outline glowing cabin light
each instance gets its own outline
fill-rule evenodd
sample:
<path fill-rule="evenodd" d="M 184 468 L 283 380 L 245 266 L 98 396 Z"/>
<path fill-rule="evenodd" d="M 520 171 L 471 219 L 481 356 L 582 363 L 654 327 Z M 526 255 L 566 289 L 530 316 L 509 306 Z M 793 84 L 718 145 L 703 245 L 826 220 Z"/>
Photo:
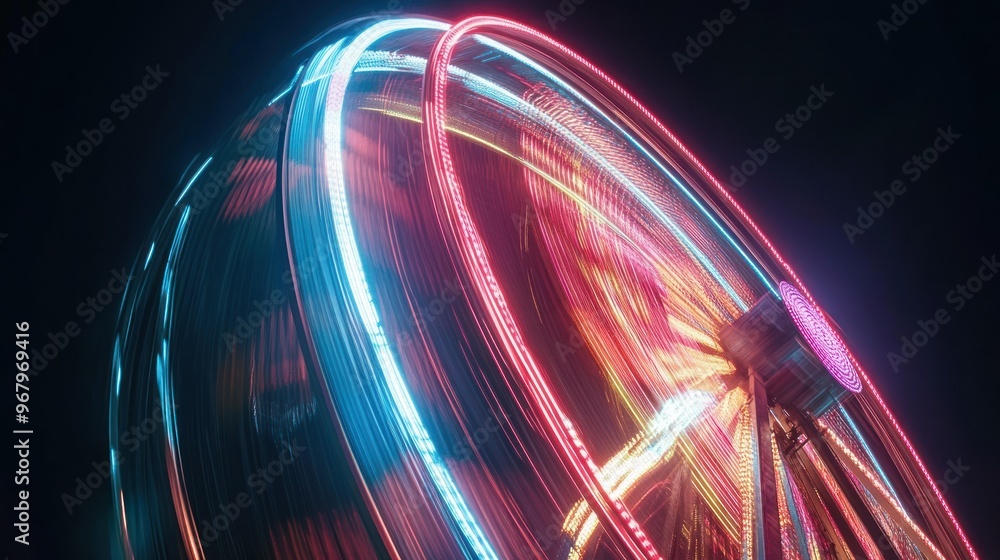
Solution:
<path fill-rule="evenodd" d="M 779 289 L 786 308 L 798 329 L 827 370 L 847 389 L 858 394 L 862 388 L 858 374 L 852 363 L 845 345 L 818 308 L 807 300 L 805 296 L 789 283 L 781 281 Z"/>

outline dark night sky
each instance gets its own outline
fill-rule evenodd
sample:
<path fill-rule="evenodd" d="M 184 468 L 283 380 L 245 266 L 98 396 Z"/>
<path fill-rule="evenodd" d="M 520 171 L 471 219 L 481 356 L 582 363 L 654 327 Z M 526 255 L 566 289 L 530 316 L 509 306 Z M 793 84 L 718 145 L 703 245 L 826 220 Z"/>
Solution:
<path fill-rule="evenodd" d="M 993 38 L 999 13 L 995 3 L 929 0 L 885 40 L 876 23 L 892 14 L 891 1 L 775 5 L 762 0 L 644 3 L 586 0 L 552 30 L 544 11 L 560 9 L 557 0 L 458 2 L 400 0 L 402 10 L 450 18 L 481 12 L 509 16 L 546 31 L 611 73 L 680 136 L 722 180 L 770 136 L 781 146 L 736 193 L 841 327 L 935 474 L 942 477 L 952 460 L 972 468 L 946 493 L 983 558 L 1000 558 L 996 505 L 1000 498 L 996 387 L 1000 280 L 989 282 L 959 311 L 945 296 L 999 250 L 996 140 L 997 58 Z M 308 39 L 341 20 L 395 7 L 394 3 L 244 0 L 220 21 L 210 0 L 146 3 L 70 1 L 15 54 L 7 41 L 3 46 L 4 197 L 0 216 L 0 262 L 5 296 L 0 314 L 6 323 L 29 320 L 36 343 L 77 316 L 75 306 L 107 285 L 113 271 L 132 264 L 168 194 L 194 156 L 205 152 L 256 97 L 287 78 L 293 52 Z M 108 366 L 115 309 L 101 312 L 33 382 L 32 557 L 107 557 L 111 499 L 106 487 L 69 517 L 58 498 L 107 453 Z M 106 116 L 117 126 L 74 171 L 58 182 L 49 164 Z M 885 355 L 941 307 L 952 317 L 914 358 L 894 372 Z M 867 231 L 850 242 L 842 227 L 898 178 L 908 187 Z M 680 73 L 671 55 L 728 7 L 737 15 L 718 37 Z M 140 82 L 149 64 L 170 74 L 124 121 L 111 111 L 111 101 Z M 913 183 L 900 166 L 933 143 L 939 127 L 950 128 L 961 137 Z M 805 102 L 813 85 L 834 93 L 788 140 L 775 131 L 775 121 Z M 39 10 L 34 2 L 4 6 L 4 32 L 21 30 L 21 18 Z M 0 553 L 29 559 L 8 540 Z"/>

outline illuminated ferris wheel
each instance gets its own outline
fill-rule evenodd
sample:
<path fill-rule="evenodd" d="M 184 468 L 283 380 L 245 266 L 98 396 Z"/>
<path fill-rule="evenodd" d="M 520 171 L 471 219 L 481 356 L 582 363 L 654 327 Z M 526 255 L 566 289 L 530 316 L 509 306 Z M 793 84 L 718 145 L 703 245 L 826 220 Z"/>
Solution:
<path fill-rule="evenodd" d="M 111 425 L 116 505 L 125 557 L 548 558 L 977 558 L 906 436 L 826 315 L 746 213 L 671 132 L 603 72 L 539 32 L 506 20 L 479 16 L 456 23 L 408 17 L 352 21 L 315 40 L 291 81 L 259 104 L 211 154 L 196 162 L 163 215 L 129 286 L 116 341 Z M 120 449 L 120 435 L 157 408 L 163 411 L 163 428 L 138 452 Z"/>

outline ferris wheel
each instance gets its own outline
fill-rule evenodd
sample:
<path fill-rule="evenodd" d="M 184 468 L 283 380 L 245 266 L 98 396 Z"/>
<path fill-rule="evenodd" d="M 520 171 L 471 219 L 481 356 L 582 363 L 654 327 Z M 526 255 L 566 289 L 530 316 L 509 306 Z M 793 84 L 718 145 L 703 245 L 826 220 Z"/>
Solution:
<path fill-rule="evenodd" d="M 157 224 L 126 293 L 114 349 L 111 430 L 114 493 L 124 557 L 407 558 L 825 558 L 976 559 L 976 554 L 904 432 L 830 320 L 754 222 L 678 138 L 604 72 L 543 34 L 504 18 L 474 17 L 455 23 L 420 17 L 353 20 L 313 40 L 286 84 L 262 99 L 210 154 L 194 162 Z M 123 444 L 123 434 L 158 410 L 163 424 L 135 449 Z"/>

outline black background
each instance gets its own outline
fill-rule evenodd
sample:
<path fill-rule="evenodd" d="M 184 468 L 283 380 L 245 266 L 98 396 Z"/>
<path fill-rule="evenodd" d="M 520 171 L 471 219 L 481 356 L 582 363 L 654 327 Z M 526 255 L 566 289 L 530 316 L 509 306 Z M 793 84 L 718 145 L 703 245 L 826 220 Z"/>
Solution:
<path fill-rule="evenodd" d="M 971 468 L 946 494 L 983 558 L 1000 558 L 998 530 L 997 363 L 1000 280 L 990 282 L 909 362 L 894 372 L 885 356 L 939 308 L 953 309 L 945 293 L 977 272 L 980 259 L 998 253 L 995 138 L 998 65 L 993 43 L 998 13 L 994 3 L 928 0 L 886 41 L 875 22 L 891 17 L 892 2 L 814 2 L 809 5 L 752 0 L 744 12 L 727 0 L 688 6 L 675 0 L 646 4 L 604 0 L 586 0 L 553 29 L 544 12 L 559 9 L 557 0 L 458 2 L 400 0 L 401 10 L 450 18 L 486 12 L 514 18 L 549 33 L 609 72 L 675 131 L 722 180 L 769 136 L 782 146 L 736 194 L 846 333 L 849 343 L 883 392 L 935 477 L 943 477 L 951 460 Z M 132 266 L 179 175 L 259 96 L 286 80 L 291 54 L 308 39 L 341 20 L 394 8 L 395 3 L 244 0 L 220 20 L 210 0 L 145 3 L 99 3 L 71 0 L 17 52 L 3 43 L 3 202 L 0 212 L 3 336 L 13 340 L 12 322 L 29 321 L 36 349 L 77 315 L 76 306 L 108 285 L 113 270 Z M 8 536 L 0 553 L 15 558 L 105 558 L 110 556 L 111 495 L 106 484 L 70 517 L 59 500 L 106 455 L 111 340 L 119 298 L 32 380 L 31 548 L 15 545 Z M 863 234 L 850 243 L 842 226 L 901 174 L 902 163 L 932 144 L 938 127 L 950 127 L 962 137 Z M 58 182 L 50 164 L 106 116 L 117 128 L 71 173 Z M 681 73 L 670 56 L 725 8 L 736 10 L 736 20 Z M 110 102 L 142 81 L 146 65 L 158 65 L 170 75 L 122 122 L 109 110 Z M 774 131 L 774 122 L 806 101 L 810 87 L 823 85 L 835 95 L 786 141 Z M 22 18 L 40 10 L 32 1 L 6 4 L 3 31 L 20 33 Z"/>

